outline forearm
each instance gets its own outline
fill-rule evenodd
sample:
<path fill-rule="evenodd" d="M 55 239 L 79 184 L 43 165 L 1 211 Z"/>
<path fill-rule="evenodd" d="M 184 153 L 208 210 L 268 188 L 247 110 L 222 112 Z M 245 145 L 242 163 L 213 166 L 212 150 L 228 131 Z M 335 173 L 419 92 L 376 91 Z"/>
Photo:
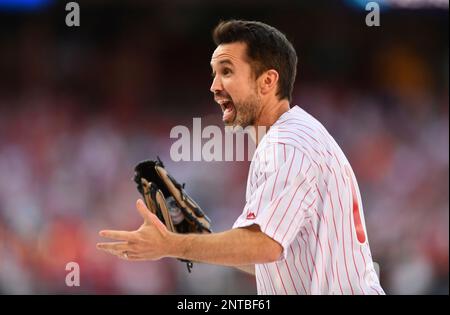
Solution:
<path fill-rule="evenodd" d="M 168 256 L 206 263 L 230 266 L 236 266 L 253 265 L 256 263 L 265 263 L 275 261 L 281 255 L 282 247 L 278 243 L 260 231 L 258 226 L 253 226 L 248 228 L 240 228 L 227 231 L 221 233 L 203 234 L 172 234 L 169 236 L 170 252 Z"/>

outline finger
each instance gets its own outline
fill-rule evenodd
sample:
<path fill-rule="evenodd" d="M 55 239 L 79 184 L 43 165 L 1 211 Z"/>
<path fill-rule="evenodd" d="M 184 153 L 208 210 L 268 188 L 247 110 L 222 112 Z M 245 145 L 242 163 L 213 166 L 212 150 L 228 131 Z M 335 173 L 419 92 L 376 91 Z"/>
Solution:
<path fill-rule="evenodd" d="M 127 261 L 133 260 L 134 261 L 139 260 L 134 257 L 136 257 L 139 256 L 135 253 L 133 253 L 127 252 L 127 255 L 125 255 L 122 253 L 119 255 L 117 255 L 119 259 L 121 259 Z M 129 258 L 132 257 L 133 257 L 133 259 Z M 138 259 L 140 260 L 142 259 Z"/>
<path fill-rule="evenodd" d="M 128 242 L 110 242 L 106 243 L 97 243 L 97 248 L 100 249 L 105 250 L 122 251 L 128 251 L 130 250 L 130 246 Z"/>
<path fill-rule="evenodd" d="M 133 232 L 126 231 L 108 230 L 103 230 L 99 232 L 99 235 L 103 237 L 112 239 L 117 240 L 128 241 L 132 241 L 134 240 L 134 236 Z"/>
<path fill-rule="evenodd" d="M 151 223 L 151 219 L 149 215 L 151 212 L 147 207 L 144 202 L 140 199 L 138 199 L 136 203 L 136 207 L 142 217 L 146 223 Z"/>
<path fill-rule="evenodd" d="M 140 199 L 138 199 L 136 203 L 136 206 L 141 215 L 144 219 L 146 223 L 151 224 L 152 224 L 157 227 L 160 231 L 164 231 L 166 229 L 165 225 L 161 222 L 157 216 L 150 211 L 149 211 L 144 202 Z"/>
<path fill-rule="evenodd" d="M 133 261 L 142 261 L 147 260 L 139 255 L 132 254 L 128 254 L 127 258 L 126 259 L 126 260 Z"/>
<path fill-rule="evenodd" d="M 128 257 L 128 255 L 136 256 L 139 254 L 134 251 L 133 251 L 125 250 L 127 251 L 119 250 L 115 250 L 104 248 L 99 248 L 99 250 L 101 250 L 105 252 L 118 257 L 118 258 L 125 259 L 125 261 Z M 127 255 L 124 254 L 127 253 Z"/>
<path fill-rule="evenodd" d="M 121 252 L 109 249 L 99 248 L 99 250 L 101 250 L 112 255 L 119 256 L 123 254 L 123 252 Z"/>

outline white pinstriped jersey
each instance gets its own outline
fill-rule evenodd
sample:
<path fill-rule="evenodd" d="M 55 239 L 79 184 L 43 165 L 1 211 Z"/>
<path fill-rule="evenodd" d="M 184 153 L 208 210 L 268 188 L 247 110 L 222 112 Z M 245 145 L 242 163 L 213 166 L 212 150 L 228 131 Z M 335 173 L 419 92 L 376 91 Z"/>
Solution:
<path fill-rule="evenodd" d="M 280 117 L 263 138 L 255 152 L 250 167 L 246 193 L 246 204 L 242 213 L 232 227 L 235 228 L 258 224 L 262 231 L 282 245 L 283 253 L 277 262 L 257 264 L 255 268 L 258 294 L 384 294 L 375 271 L 367 237 L 359 188 L 349 163 L 341 149 L 321 123 L 298 106 L 294 106 Z"/>

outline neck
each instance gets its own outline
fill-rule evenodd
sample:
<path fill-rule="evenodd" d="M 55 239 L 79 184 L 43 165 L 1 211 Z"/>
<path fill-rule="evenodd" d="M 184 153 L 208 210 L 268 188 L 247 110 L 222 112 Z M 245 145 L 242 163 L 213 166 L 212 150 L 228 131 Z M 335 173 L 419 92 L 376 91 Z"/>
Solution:
<path fill-rule="evenodd" d="M 254 125 L 253 126 L 255 131 L 251 133 L 251 137 L 255 142 L 257 146 L 261 140 L 265 133 L 267 133 L 270 128 L 279 118 L 283 114 L 288 111 L 290 107 L 288 100 L 281 100 L 275 99 L 262 104 L 261 108 Z M 261 132 L 262 134 L 258 134 Z"/>

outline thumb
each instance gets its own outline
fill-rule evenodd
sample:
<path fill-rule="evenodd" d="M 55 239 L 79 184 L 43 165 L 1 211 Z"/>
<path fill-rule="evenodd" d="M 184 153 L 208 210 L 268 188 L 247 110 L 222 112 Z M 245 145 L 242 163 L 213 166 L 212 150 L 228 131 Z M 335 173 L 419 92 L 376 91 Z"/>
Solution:
<path fill-rule="evenodd" d="M 161 231 L 165 230 L 166 228 L 164 224 L 159 220 L 157 216 L 150 211 L 145 204 L 141 199 L 137 199 L 136 205 L 137 209 L 143 218 L 146 224 L 150 224 L 155 226 Z"/>
<path fill-rule="evenodd" d="M 147 207 L 144 202 L 140 199 L 138 199 L 136 203 L 136 207 L 138 211 L 146 223 L 150 223 L 151 221 L 149 214 L 151 214 L 150 210 Z"/>

